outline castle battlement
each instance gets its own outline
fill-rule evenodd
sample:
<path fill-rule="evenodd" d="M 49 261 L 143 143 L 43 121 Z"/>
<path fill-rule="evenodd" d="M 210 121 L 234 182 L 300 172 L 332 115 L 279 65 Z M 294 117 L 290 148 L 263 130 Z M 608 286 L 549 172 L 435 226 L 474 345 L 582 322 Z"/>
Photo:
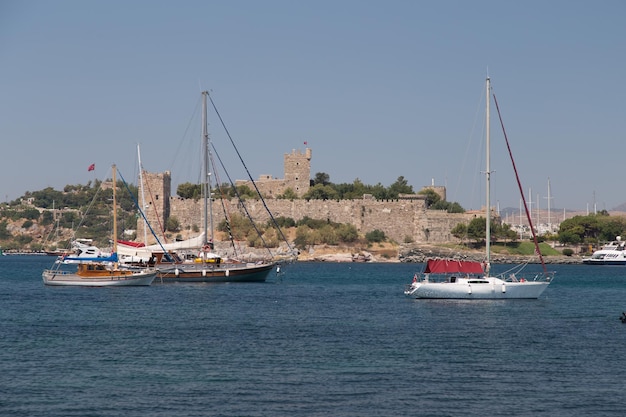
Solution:
<path fill-rule="evenodd" d="M 454 214 L 426 209 L 426 202 L 424 196 L 417 194 L 405 194 L 394 200 L 377 200 L 371 195 L 364 195 L 362 199 L 352 200 L 327 200 L 281 199 L 275 198 L 290 189 L 301 197 L 310 189 L 311 168 L 310 164 L 312 152 L 308 147 L 304 152 L 297 150 L 284 154 L 284 178 L 276 179 L 269 175 L 262 175 L 254 182 L 265 199 L 265 205 L 261 200 L 251 199 L 245 200 L 246 208 L 255 221 L 263 222 L 270 218 L 265 209 L 266 204 L 274 217 L 282 216 L 298 220 L 307 217 L 354 225 L 358 231 L 364 234 L 377 229 L 383 231 L 389 238 L 399 242 L 411 241 L 421 243 L 436 243 L 456 241 L 449 231 L 459 223 L 469 223 L 475 215 L 466 213 Z M 170 171 L 162 173 L 143 173 L 147 201 L 144 212 L 153 229 L 162 231 L 171 215 L 177 219 L 185 238 L 196 235 L 202 224 L 203 201 L 184 199 L 171 195 L 171 178 Z M 236 199 L 225 202 L 228 213 L 242 212 L 241 203 Z M 433 189 L 445 200 L 446 192 L 445 187 L 432 185 L 423 188 Z M 213 211 L 215 225 L 224 219 L 224 214 L 219 210 Z M 138 222 L 137 235 L 143 235 L 144 222 Z M 247 185 L 252 188 L 251 181 L 237 180 L 236 185 Z"/>

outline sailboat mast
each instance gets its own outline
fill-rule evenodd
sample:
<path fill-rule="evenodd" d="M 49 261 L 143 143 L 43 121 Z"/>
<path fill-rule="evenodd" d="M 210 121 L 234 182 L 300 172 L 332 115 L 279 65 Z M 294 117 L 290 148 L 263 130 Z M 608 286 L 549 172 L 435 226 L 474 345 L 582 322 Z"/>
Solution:
<path fill-rule="evenodd" d="M 490 267 L 490 251 L 491 229 L 490 191 L 490 176 L 491 172 L 490 163 L 490 78 L 487 76 L 486 83 L 486 264 L 485 273 L 489 275 Z"/>
<path fill-rule="evenodd" d="M 117 215 L 116 210 L 117 212 L 116 195 L 116 166 L 115 163 L 112 167 L 112 173 L 113 205 L 113 253 L 117 253 Z"/>
<path fill-rule="evenodd" d="M 213 242 L 213 233 L 212 214 L 209 216 L 210 207 L 210 197 L 211 188 L 210 181 L 209 152 L 209 140 L 207 114 L 207 103 L 208 91 L 203 91 L 202 94 L 203 99 L 202 104 L 203 108 L 202 121 L 202 136 L 203 158 L 203 177 L 204 185 L 203 183 L 204 206 L 204 244 L 209 244 L 209 218 L 211 222 L 210 226 L 211 234 L 210 241 Z"/>
<path fill-rule="evenodd" d="M 143 173 L 143 169 L 141 161 L 140 150 L 140 145 L 137 143 L 138 162 L 139 166 L 139 172 L 140 184 L 142 211 L 146 209 L 145 199 L 144 192 Z M 143 241 L 144 245 L 147 245 L 147 224 L 144 218 L 144 227 L 143 229 L 144 233 L 144 237 Z"/>

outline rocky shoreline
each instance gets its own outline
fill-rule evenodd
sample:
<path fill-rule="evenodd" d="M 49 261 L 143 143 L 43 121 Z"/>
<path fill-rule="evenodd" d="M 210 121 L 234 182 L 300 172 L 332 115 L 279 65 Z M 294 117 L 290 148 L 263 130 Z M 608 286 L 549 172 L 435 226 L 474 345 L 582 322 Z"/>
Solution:
<path fill-rule="evenodd" d="M 449 258 L 463 260 L 484 261 L 484 251 L 466 250 L 462 251 L 431 245 L 414 245 L 403 245 L 381 249 L 372 248 L 368 250 L 354 247 L 321 245 L 310 247 L 307 251 L 301 252 L 298 258 L 298 262 L 373 263 L 423 263 L 432 258 Z M 531 263 L 536 264 L 540 263 L 538 257 L 507 255 L 493 253 L 491 259 L 493 264 L 510 264 Z M 545 256 L 543 261 L 547 264 L 583 264 L 580 256 Z M 265 259 L 268 251 L 247 247 L 242 258 L 247 261 L 253 262 Z M 42 252 L 5 252 L 4 255 L 47 255 Z"/>
<path fill-rule="evenodd" d="M 384 257 L 375 250 L 367 251 L 343 247 L 331 247 L 323 245 L 319 247 L 312 247 L 306 253 L 301 253 L 298 260 L 302 262 L 369 262 L 412 263 L 422 263 L 431 258 L 450 258 L 464 260 L 484 261 L 484 252 L 468 250 L 464 251 L 454 251 L 447 248 L 429 245 L 402 245 L 395 249 L 395 256 L 389 256 L 389 250 L 385 251 Z M 533 256 L 505 255 L 495 253 L 491 257 L 492 263 L 499 264 L 540 263 L 539 257 Z M 581 258 L 577 256 L 545 256 L 543 261 L 547 264 L 582 264 Z"/>
<path fill-rule="evenodd" d="M 484 261 L 484 253 L 477 251 L 466 251 L 453 253 L 452 251 L 441 248 L 433 247 L 414 247 L 412 248 L 406 248 L 399 253 L 399 262 L 404 262 L 408 263 L 415 262 L 420 263 L 434 257 L 444 257 L 462 260 Z M 491 262 L 497 264 L 540 263 L 539 257 L 535 256 L 503 255 L 492 253 Z M 581 258 L 576 256 L 544 256 L 544 263 L 549 264 L 582 264 Z"/>

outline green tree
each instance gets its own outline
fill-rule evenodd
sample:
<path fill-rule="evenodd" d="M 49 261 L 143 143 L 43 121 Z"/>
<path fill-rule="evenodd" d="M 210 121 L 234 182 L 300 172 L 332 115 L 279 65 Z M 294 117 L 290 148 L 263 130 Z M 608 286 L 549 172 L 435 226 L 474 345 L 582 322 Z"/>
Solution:
<path fill-rule="evenodd" d="M 308 200 L 314 199 L 323 200 L 335 200 L 339 198 L 338 194 L 332 186 L 326 185 L 317 184 L 310 188 L 307 192 L 303 197 Z"/>
<path fill-rule="evenodd" d="M 298 196 L 292 188 L 287 188 L 283 193 L 283 194 L 277 196 L 278 200 L 279 199 L 293 200 L 298 198 Z"/>
<path fill-rule="evenodd" d="M 486 237 L 486 219 L 483 217 L 472 218 L 467 228 L 467 234 L 468 238 L 473 240 L 479 242 L 485 241 Z"/>
<path fill-rule="evenodd" d="M 167 219 L 166 224 L 166 230 L 172 232 L 176 232 L 180 230 L 180 223 L 176 216 L 171 216 Z"/>
<path fill-rule="evenodd" d="M 376 229 L 367 233 L 366 233 L 365 237 L 368 242 L 382 242 L 386 240 L 386 237 L 384 232 L 380 230 Z"/>
<path fill-rule="evenodd" d="M 441 196 L 436 192 L 432 189 L 428 188 L 421 191 L 417 193 L 425 196 L 426 202 L 426 207 L 429 208 L 434 205 L 438 203 L 441 199 Z"/>
<path fill-rule="evenodd" d="M 53 211 L 44 211 L 42 215 L 42 225 L 44 225 L 44 226 L 52 224 L 54 221 Z"/>
<path fill-rule="evenodd" d="M 273 219 L 275 220 L 277 225 L 281 228 L 288 228 L 295 227 L 296 223 L 294 219 L 288 217 L 280 216 Z M 267 223 L 267 227 L 273 227 L 275 223 L 268 219 Z"/>
<path fill-rule="evenodd" d="M 294 244 L 297 248 L 301 250 L 305 250 L 310 245 L 314 244 L 313 239 L 313 231 L 309 227 L 305 226 L 299 226 L 296 231 L 296 236 L 294 240 Z"/>
<path fill-rule="evenodd" d="M 337 192 L 339 199 L 345 199 L 349 200 L 362 198 L 364 194 L 368 193 L 367 187 L 363 183 L 360 179 L 356 178 L 351 184 L 347 183 L 333 185 L 333 187 Z"/>
<path fill-rule="evenodd" d="M 464 213 L 465 211 L 465 209 L 457 202 L 451 202 L 447 209 L 448 214 L 449 213 Z"/>
<path fill-rule="evenodd" d="M 202 184 L 193 184 L 189 182 L 179 184 L 176 194 L 182 198 L 189 199 L 197 199 L 201 198 L 202 192 Z"/>
<path fill-rule="evenodd" d="M 468 237 L 468 227 L 465 223 L 459 223 L 451 230 L 451 234 L 455 237 L 462 240 Z"/>
<path fill-rule="evenodd" d="M 298 226 L 306 226 L 313 230 L 323 228 L 327 223 L 328 225 L 328 221 L 321 219 L 314 219 L 308 216 L 305 216 L 299 220 L 296 224 Z"/>
<path fill-rule="evenodd" d="M 358 238 L 358 232 L 355 226 L 351 224 L 340 224 L 337 229 L 338 236 L 341 241 L 348 243 L 356 241 Z"/>
<path fill-rule="evenodd" d="M 373 195 L 376 199 L 381 200 L 395 199 L 398 196 L 393 196 L 386 187 L 385 187 L 380 183 L 375 184 L 377 185 L 366 187 L 368 193 Z"/>
<path fill-rule="evenodd" d="M 252 190 L 249 186 L 245 185 L 240 185 L 236 187 L 240 198 L 253 198 L 257 197 L 257 196 L 256 192 Z"/>
<path fill-rule="evenodd" d="M 398 198 L 399 194 L 413 194 L 413 188 L 409 185 L 407 180 L 403 176 L 398 176 L 397 181 L 390 185 L 389 190 L 389 198 L 394 199 Z"/>
<path fill-rule="evenodd" d="M 600 232 L 600 224 L 598 216 L 594 215 L 589 215 L 587 216 L 575 216 L 561 222 L 559 232 L 559 240 L 563 243 L 573 243 L 572 240 L 581 242 L 597 243 Z"/>
<path fill-rule="evenodd" d="M 325 186 L 331 184 L 330 182 L 330 178 L 329 174 L 323 172 L 319 172 L 317 173 L 316 173 L 314 178 L 313 180 L 313 184 L 316 185 L 320 184 Z"/>
<path fill-rule="evenodd" d="M 0 223 L 0 240 L 3 240 L 8 239 L 12 236 L 10 232 L 7 229 L 8 222 L 5 220 L 1 222 Z"/>

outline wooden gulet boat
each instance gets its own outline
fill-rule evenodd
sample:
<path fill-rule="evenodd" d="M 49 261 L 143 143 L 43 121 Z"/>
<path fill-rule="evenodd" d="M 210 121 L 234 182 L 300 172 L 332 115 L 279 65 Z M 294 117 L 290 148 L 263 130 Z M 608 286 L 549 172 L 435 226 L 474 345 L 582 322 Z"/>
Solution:
<path fill-rule="evenodd" d="M 69 271 L 61 269 L 64 263 L 57 262 L 53 268 L 44 270 L 42 276 L 44 284 L 51 286 L 78 286 L 93 287 L 116 286 L 147 286 L 151 285 L 156 276 L 156 270 L 150 268 L 135 270 L 124 269 L 119 267 L 117 253 L 117 248 L 116 187 L 116 166 L 113 164 L 113 237 L 113 253 L 108 257 L 88 258 L 84 257 L 76 258 L 66 258 L 66 260 L 78 262 L 77 271 Z"/>

